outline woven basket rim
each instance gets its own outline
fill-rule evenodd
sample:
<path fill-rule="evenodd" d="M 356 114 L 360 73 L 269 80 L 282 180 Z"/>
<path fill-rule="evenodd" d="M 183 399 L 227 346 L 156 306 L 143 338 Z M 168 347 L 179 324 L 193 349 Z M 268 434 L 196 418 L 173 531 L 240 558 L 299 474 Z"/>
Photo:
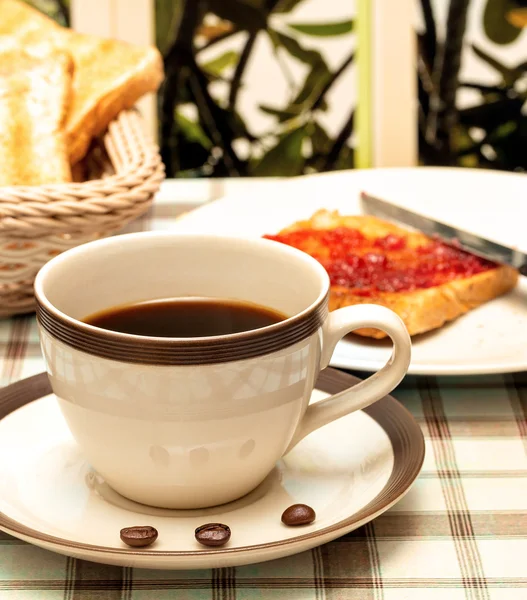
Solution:
<path fill-rule="evenodd" d="M 83 182 L 66 182 L 33 186 L 0 186 L 0 206 L 5 207 L 11 203 L 15 207 L 18 203 L 5 200 L 6 196 L 18 198 L 22 201 L 27 201 L 28 197 L 35 195 L 41 197 L 50 194 L 49 202 L 61 202 L 55 198 L 61 195 L 69 196 L 86 195 L 88 191 L 104 192 L 108 188 L 113 188 L 107 193 L 113 193 L 114 186 L 134 187 L 138 180 L 137 172 L 138 168 L 149 171 L 153 171 L 159 168 L 160 160 L 158 147 L 145 135 L 142 119 L 137 109 L 133 108 L 121 111 L 109 125 L 102 138 L 107 150 L 118 141 L 116 129 L 120 128 L 133 133 L 138 143 L 135 150 L 140 150 L 140 154 L 130 152 L 130 148 L 124 154 L 125 160 L 121 166 L 109 158 L 116 173 L 101 179 L 96 179 Z M 141 173 L 138 178 L 143 178 Z M 120 148 L 121 153 L 124 148 Z"/>
<path fill-rule="evenodd" d="M 145 133 L 142 119 L 136 109 L 123 111 L 109 125 L 101 140 L 105 152 L 99 155 L 94 148 L 88 158 L 102 174 L 101 178 L 80 183 L 64 183 L 42 186 L 0 186 L 0 237 L 7 236 L 34 238 L 63 233 L 76 234 L 83 231 L 106 230 L 138 213 L 151 198 L 164 178 L 164 167 L 157 147 Z"/>

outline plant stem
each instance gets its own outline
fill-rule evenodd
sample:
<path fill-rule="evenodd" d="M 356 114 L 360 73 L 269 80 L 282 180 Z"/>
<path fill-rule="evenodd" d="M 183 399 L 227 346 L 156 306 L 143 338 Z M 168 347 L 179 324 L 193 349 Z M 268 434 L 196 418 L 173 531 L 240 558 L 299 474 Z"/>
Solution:
<path fill-rule="evenodd" d="M 333 145 L 326 157 L 324 164 L 321 170 L 326 171 L 333 170 L 337 162 L 341 152 L 350 136 L 352 132 L 355 112 L 354 108 L 337 136 Z"/>
<path fill-rule="evenodd" d="M 451 0 L 450 8 L 447 21 L 447 25 L 446 42 L 444 48 L 443 62 L 439 84 L 439 90 L 440 96 L 444 103 L 443 109 L 446 116 L 450 117 L 455 110 L 455 102 L 458 83 L 458 78 L 461 64 L 463 41 L 466 25 L 468 9 L 471 0 Z"/>
<path fill-rule="evenodd" d="M 481 84 L 479 83 L 467 81 L 459 81 L 459 87 L 476 90 L 482 93 L 487 93 L 498 94 L 506 96 L 510 93 L 511 88 Z"/>
<path fill-rule="evenodd" d="M 294 97 L 295 82 L 291 72 L 289 68 L 284 60 L 280 51 L 280 44 L 277 37 L 275 33 L 272 29 L 268 28 L 266 32 L 272 45 L 273 53 L 275 57 L 279 67 L 288 85 L 289 97 L 289 103 L 291 103 Z"/>
<path fill-rule="evenodd" d="M 230 176 L 238 177 L 243 174 L 244 168 L 232 146 L 232 133 L 227 125 L 224 121 L 221 114 L 217 115 L 216 104 L 210 95 L 205 82 L 194 72 L 189 79 L 190 87 L 201 118 L 203 121 L 203 127 L 215 145 L 223 150 L 223 161 Z"/>
<path fill-rule="evenodd" d="M 352 52 L 343 62 L 337 70 L 333 72 L 330 78 L 326 82 L 319 92 L 318 96 L 313 104 L 312 109 L 319 108 L 320 104 L 329 90 L 336 81 L 348 66 L 353 62 L 354 58 L 354 53 Z"/>
<path fill-rule="evenodd" d="M 196 50 L 196 55 L 203 51 L 220 42 L 231 37 L 232 36 L 239 33 L 239 29 L 235 28 L 232 30 L 224 33 L 220 35 L 206 43 L 201 47 Z"/>
<path fill-rule="evenodd" d="M 450 0 L 447 22 L 445 41 L 434 69 L 438 84 L 432 99 L 427 130 L 427 140 L 436 146 L 440 154 L 442 164 L 449 164 L 452 159 L 451 146 L 452 136 L 457 122 L 456 99 L 464 35 L 466 28 L 467 16 L 470 0 Z"/>
<path fill-rule="evenodd" d="M 423 54 L 430 72 L 433 68 L 436 57 L 437 43 L 437 35 L 434 15 L 431 3 L 431 0 L 421 0 L 421 9 L 425 26 L 424 43 L 424 50 Z"/>
<path fill-rule="evenodd" d="M 418 44 L 417 69 L 418 78 L 419 100 L 425 116 L 429 114 L 430 99 L 434 92 L 434 83 L 432 77 L 432 70 L 429 66 L 425 57 L 425 42 L 424 37 L 419 35 L 417 39 Z"/>
<path fill-rule="evenodd" d="M 228 108 L 231 112 L 234 110 L 243 75 L 247 65 L 249 57 L 253 49 L 257 37 L 258 31 L 250 31 L 245 45 L 239 60 L 232 80 L 228 102 Z M 266 0 L 263 7 L 266 21 L 270 14 L 277 4 L 279 0 Z"/>
<path fill-rule="evenodd" d="M 181 52 L 193 54 L 194 48 L 194 36 L 200 20 L 202 5 L 201 0 L 185 0 L 181 19 L 180 19 L 177 33 L 173 42 L 165 54 L 164 59 L 165 67 L 170 69 L 171 63 L 180 61 L 180 56 L 178 56 Z"/>
<path fill-rule="evenodd" d="M 245 170 L 243 165 L 239 159 L 232 146 L 233 134 L 224 116 L 225 113 L 220 111 L 214 100 L 210 95 L 207 85 L 207 81 L 196 63 L 190 70 L 189 84 L 192 94 L 205 130 L 214 144 L 223 150 L 223 161 L 230 176 L 238 176 L 243 175 Z"/>
<path fill-rule="evenodd" d="M 176 72 L 167 76 L 163 88 L 161 98 L 161 145 L 160 149 L 161 157 L 166 169 L 166 177 L 174 177 L 179 169 L 179 162 L 176 150 L 172 144 L 177 125 L 174 118 L 175 107 L 177 106 L 179 94 L 185 83 L 187 76 L 185 69 L 181 69 Z"/>
<path fill-rule="evenodd" d="M 177 164 L 172 141 L 175 125 L 174 113 L 179 98 L 188 78 L 188 66 L 192 61 L 194 33 L 199 23 L 201 12 L 201 1 L 187 0 L 184 3 L 183 12 L 175 38 L 165 55 L 164 60 L 166 75 L 161 94 L 161 156 L 166 168 L 168 177 L 172 177 L 176 174 Z"/>
<path fill-rule="evenodd" d="M 234 110 L 243 75 L 248 62 L 249 57 L 253 49 L 257 36 L 257 32 L 251 32 L 249 34 L 236 68 L 231 84 L 228 102 L 228 108 L 231 112 Z"/>

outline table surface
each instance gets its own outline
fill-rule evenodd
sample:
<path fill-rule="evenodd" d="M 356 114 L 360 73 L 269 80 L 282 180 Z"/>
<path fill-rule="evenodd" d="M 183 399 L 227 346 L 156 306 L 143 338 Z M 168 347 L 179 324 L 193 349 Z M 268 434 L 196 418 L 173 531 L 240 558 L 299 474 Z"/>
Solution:
<path fill-rule="evenodd" d="M 0 532 L 0 599 L 109 599 L 160 600 L 167 598 L 230 600 L 237 598 L 273 599 L 384 600 L 527 600 L 527 373 L 481 377 L 407 377 L 393 395 L 410 410 L 424 431 L 427 453 L 422 473 L 408 494 L 393 508 L 369 524 L 329 544 L 289 558 L 245 567 L 195 571 L 154 571 L 107 566 L 71 559 L 36 548 Z M 264 181 L 198 181 L 167 182 L 150 214 L 132 225 L 129 230 L 168 229 L 181 212 L 230 192 L 250 193 L 252 186 L 268 184 Z M 35 320 L 30 316 L 0 321 L 0 375 L 3 386 L 43 370 Z"/>

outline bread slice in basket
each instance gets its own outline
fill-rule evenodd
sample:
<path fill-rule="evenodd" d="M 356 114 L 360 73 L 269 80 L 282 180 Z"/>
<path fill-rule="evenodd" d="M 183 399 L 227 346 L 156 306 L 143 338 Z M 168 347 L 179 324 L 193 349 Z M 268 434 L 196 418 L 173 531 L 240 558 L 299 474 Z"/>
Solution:
<path fill-rule="evenodd" d="M 70 56 L 64 52 L 52 50 L 36 56 L 22 50 L 0 51 L 0 185 L 37 185 L 71 181 L 71 173 L 64 124 L 71 95 L 73 64 Z"/>
<path fill-rule="evenodd" d="M 429 238 L 421 233 L 410 231 L 372 216 L 342 216 L 336 211 L 320 210 L 305 221 L 298 221 L 275 235 L 264 236 L 298 248 L 317 258 L 326 267 L 331 279 L 330 310 L 357 304 L 372 303 L 388 307 L 401 316 L 411 336 L 439 328 L 449 321 L 511 290 L 517 284 L 518 272 L 510 267 L 494 264 Z M 361 329 L 353 333 L 378 339 L 386 337 L 386 333 L 373 329 Z"/>
<path fill-rule="evenodd" d="M 161 55 L 156 48 L 138 46 L 115 40 L 105 39 L 79 33 L 62 27 L 21 0 L 0 0 L 0 48 L 4 40 L 21 48 L 38 50 L 51 45 L 72 55 L 75 68 L 73 84 L 74 92 L 66 123 L 66 132 L 71 164 L 75 164 L 84 157 L 93 138 L 103 132 L 121 110 L 133 107 L 140 97 L 157 89 L 163 79 L 163 67 Z"/>

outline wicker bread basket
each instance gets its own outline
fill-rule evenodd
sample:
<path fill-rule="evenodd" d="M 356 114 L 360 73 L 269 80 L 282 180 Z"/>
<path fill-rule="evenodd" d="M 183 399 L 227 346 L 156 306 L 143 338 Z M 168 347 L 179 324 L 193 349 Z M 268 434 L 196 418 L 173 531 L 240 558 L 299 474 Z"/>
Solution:
<path fill-rule="evenodd" d="M 58 184 L 34 187 L 0 187 L 0 318 L 34 311 L 33 283 L 36 273 L 51 257 L 80 244 L 114 234 L 129 222 L 147 211 L 164 177 L 164 169 L 157 148 L 144 133 L 142 120 L 136 110 L 128 110 L 120 113 L 99 141 L 95 143 L 82 166 L 88 180 L 81 183 Z"/>

